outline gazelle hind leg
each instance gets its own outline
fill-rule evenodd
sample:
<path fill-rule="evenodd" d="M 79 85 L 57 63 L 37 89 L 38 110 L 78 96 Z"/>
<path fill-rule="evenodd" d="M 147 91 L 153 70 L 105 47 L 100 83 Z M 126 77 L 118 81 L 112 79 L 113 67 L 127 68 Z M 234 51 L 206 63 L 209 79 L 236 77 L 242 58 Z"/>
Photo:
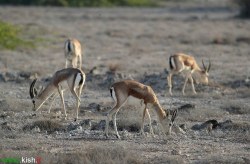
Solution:
<path fill-rule="evenodd" d="M 80 97 L 82 92 L 83 84 L 81 85 L 77 88 L 77 96 L 78 96 L 76 100 L 78 99 L 77 103 L 76 114 L 76 119 L 78 119 L 78 115 L 80 103 Z"/>
<path fill-rule="evenodd" d="M 71 92 L 75 98 L 76 102 L 76 121 L 78 118 L 78 114 L 80 103 L 80 97 L 79 96 L 81 95 L 77 95 L 76 91 L 74 90 L 76 89 L 71 89 L 70 88 Z M 78 94 L 81 92 L 79 91 L 78 90 L 79 93 Z"/>
<path fill-rule="evenodd" d="M 68 66 L 68 59 L 66 59 L 65 66 L 66 69 Z"/>
<path fill-rule="evenodd" d="M 108 112 L 106 121 L 105 132 L 106 137 L 108 137 L 108 130 L 109 126 L 110 116 L 112 116 L 113 120 L 114 128 L 117 138 L 121 139 L 120 138 L 120 137 L 117 130 L 116 119 L 116 115 L 121 107 L 124 105 L 127 99 L 127 96 L 123 96 L 125 97 L 119 97 L 121 98 L 118 97 L 116 104 L 112 109 Z"/>
<path fill-rule="evenodd" d="M 79 68 L 81 71 L 82 67 L 82 55 L 80 53 L 78 57 L 79 63 Z"/>
<path fill-rule="evenodd" d="M 72 60 L 72 64 L 73 68 L 77 68 L 78 59 L 77 56 L 74 56 Z"/>

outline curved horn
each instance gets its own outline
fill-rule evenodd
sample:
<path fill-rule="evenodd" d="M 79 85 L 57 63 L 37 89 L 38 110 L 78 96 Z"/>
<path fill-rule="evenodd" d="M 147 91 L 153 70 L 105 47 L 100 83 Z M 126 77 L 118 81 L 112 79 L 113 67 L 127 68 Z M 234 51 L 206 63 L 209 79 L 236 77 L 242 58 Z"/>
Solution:
<path fill-rule="evenodd" d="M 34 92 L 37 92 L 36 91 L 36 89 L 34 89 L 34 86 L 37 80 L 36 78 L 35 80 L 33 80 L 32 84 L 31 82 L 29 93 L 30 93 L 30 97 L 33 98 L 35 97 Z M 35 93 L 35 94 L 36 94 L 36 93 Z"/>
<path fill-rule="evenodd" d="M 173 123 L 177 115 L 178 109 L 175 109 L 172 114 L 171 121 Z"/>
<path fill-rule="evenodd" d="M 208 73 L 211 67 L 211 62 L 209 58 L 209 65 L 207 71 Z"/>
<path fill-rule="evenodd" d="M 204 70 L 207 71 L 207 69 L 204 63 L 203 59 L 202 58 L 202 62 Z"/>

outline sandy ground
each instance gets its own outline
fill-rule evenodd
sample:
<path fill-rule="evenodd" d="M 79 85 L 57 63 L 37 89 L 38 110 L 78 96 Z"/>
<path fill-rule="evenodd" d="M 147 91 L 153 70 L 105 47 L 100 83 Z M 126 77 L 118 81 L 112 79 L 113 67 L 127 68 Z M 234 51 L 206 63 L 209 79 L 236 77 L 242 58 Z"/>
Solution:
<path fill-rule="evenodd" d="M 172 6 L 164 8 L 148 8 L 144 9 L 132 8 L 91 9 L 83 8 L 70 8 L 0 7 L 0 19 L 17 25 L 24 29 L 24 37 L 35 42 L 37 48 L 19 48 L 13 51 L 5 50 L 0 50 L 0 69 L 1 73 L 0 82 L 0 154 L 18 154 L 19 157 L 27 154 L 52 153 L 72 153 L 78 151 L 86 151 L 97 144 L 106 148 L 121 147 L 130 152 L 134 152 L 145 163 L 216 163 L 249 163 L 250 147 L 250 104 L 249 100 L 250 50 L 250 21 L 235 18 L 235 10 L 221 6 L 217 7 L 213 6 L 206 7 L 193 5 L 183 6 Z M 158 135 L 155 123 L 156 136 L 141 137 L 137 131 L 120 131 L 122 139 L 118 141 L 113 134 L 108 140 L 104 136 L 102 128 L 98 130 L 90 130 L 83 127 L 80 131 L 68 130 L 61 132 L 56 130 L 51 133 L 32 129 L 25 131 L 24 127 L 33 123 L 38 120 L 51 120 L 66 126 L 73 124 L 74 106 L 74 101 L 71 95 L 66 93 L 66 102 L 70 120 L 65 121 L 54 117 L 60 110 L 60 102 L 58 98 L 51 114 L 47 114 L 48 102 L 37 112 L 33 112 L 28 90 L 35 73 L 40 77 L 40 85 L 56 71 L 64 67 L 64 61 L 63 44 L 67 37 L 74 37 L 79 39 L 84 47 L 83 68 L 87 76 L 86 86 L 81 97 L 80 121 L 90 119 L 94 122 L 106 119 L 101 114 L 111 108 L 112 104 L 108 89 L 111 83 L 123 79 L 134 79 L 152 86 L 164 108 L 179 108 L 176 124 L 186 124 L 186 134 L 174 134 L 164 139 Z M 211 59 L 212 66 L 210 72 L 210 86 L 196 85 L 198 95 L 193 95 L 188 84 L 186 96 L 182 96 L 181 89 L 183 82 L 183 78 L 175 76 L 172 98 L 167 92 L 168 57 L 175 52 L 183 52 L 194 55 L 201 67 L 202 58 L 206 63 Z M 118 116 L 118 124 L 140 122 L 143 108 L 138 102 L 125 105 Z M 192 126 L 203 123 L 210 119 L 216 119 L 219 123 L 230 119 L 230 124 L 213 130 L 210 134 L 206 128 L 199 130 L 193 130 Z M 115 73 L 110 73 L 110 69 L 115 69 Z M 155 114 L 151 112 L 154 120 L 156 120 Z M 94 73 L 89 73 L 90 69 Z M 182 106 L 190 105 L 186 108 Z"/>

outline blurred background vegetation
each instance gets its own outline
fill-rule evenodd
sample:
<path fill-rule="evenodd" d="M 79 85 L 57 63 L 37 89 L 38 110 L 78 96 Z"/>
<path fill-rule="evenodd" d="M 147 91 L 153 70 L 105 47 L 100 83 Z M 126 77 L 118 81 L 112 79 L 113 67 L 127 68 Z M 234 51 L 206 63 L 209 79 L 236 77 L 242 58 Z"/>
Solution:
<path fill-rule="evenodd" d="M 0 0 L 0 5 L 26 6 L 50 6 L 73 7 L 113 7 L 117 6 L 134 7 L 158 7 L 165 3 L 170 1 L 174 2 L 187 3 L 193 0 Z M 20 47 L 31 47 L 35 46 L 31 42 L 23 40 L 20 34 L 23 31 L 19 28 L 6 22 L 0 21 L 0 48 L 13 49 Z M 227 0 L 228 3 L 234 4 L 238 7 L 239 11 L 239 17 L 244 18 L 250 18 L 250 0 Z"/>
<path fill-rule="evenodd" d="M 121 6 L 157 6 L 160 0 L 1 0 L 0 3 L 0 4 L 15 5 L 33 5 L 50 6 L 54 6 L 73 7 L 102 7 Z"/>
<path fill-rule="evenodd" d="M 9 23 L 5 22 L 4 22 L 0 20 L 0 49 L 15 49 L 21 47 L 34 47 L 33 43 L 30 41 L 29 41 L 22 39 L 21 32 L 22 34 L 22 29 Z"/>

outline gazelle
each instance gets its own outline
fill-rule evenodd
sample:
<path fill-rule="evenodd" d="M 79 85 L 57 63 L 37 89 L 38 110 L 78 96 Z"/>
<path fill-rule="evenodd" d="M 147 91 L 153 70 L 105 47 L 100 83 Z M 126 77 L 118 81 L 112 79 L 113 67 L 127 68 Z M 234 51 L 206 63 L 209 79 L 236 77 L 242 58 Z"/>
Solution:
<path fill-rule="evenodd" d="M 81 69 L 82 65 L 82 51 L 80 42 L 76 39 L 67 39 L 65 42 L 64 49 L 66 61 L 65 64 L 65 68 L 71 67 L 76 68 L 77 68 Z M 70 65 L 70 66 L 67 65 L 71 64 Z"/>
<path fill-rule="evenodd" d="M 105 133 L 106 137 L 108 137 L 108 132 L 110 117 L 112 116 L 113 120 L 114 128 L 117 138 L 121 139 L 119 134 L 118 134 L 116 122 L 116 116 L 119 110 L 125 103 L 129 96 L 132 96 L 143 101 L 144 101 L 145 107 L 143 111 L 143 115 L 141 127 L 140 131 L 144 136 L 144 121 L 145 115 L 146 113 L 149 118 L 150 124 L 150 133 L 153 134 L 153 130 L 152 128 L 150 115 L 147 107 L 149 103 L 150 104 L 156 113 L 162 129 L 162 130 L 165 136 L 166 132 L 167 127 L 168 129 L 167 134 L 171 134 L 171 128 L 175 119 L 177 110 L 174 114 L 173 114 L 171 119 L 169 119 L 169 115 L 170 115 L 168 111 L 166 113 L 165 111 L 161 106 L 153 90 L 150 86 L 144 85 L 136 81 L 132 80 L 126 80 L 118 82 L 117 82 L 112 85 L 110 89 L 111 96 L 114 100 L 116 104 L 115 105 L 108 113 L 106 122 Z"/>
<path fill-rule="evenodd" d="M 30 96 L 32 100 L 33 105 L 33 110 L 36 111 L 40 108 L 47 99 L 53 95 L 53 100 L 52 100 L 50 108 L 49 107 L 49 112 L 55 97 L 56 97 L 57 93 L 55 92 L 58 92 L 61 98 L 62 103 L 65 116 L 65 118 L 67 118 L 67 114 L 66 113 L 64 100 L 63 93 L 63 89 L 67 89 L 67 87 L 68 87 L 75 98 L 76 100 L 77 105 L 76 110 L 76 119 L 78 119 L 78 112 L 80 104 L 80 97 L 84 83 L 85 83 L 85 75 L 81 70 L 74 68 L 68 68 L 57 71 L 56 73 L 55 73 L 50 81 L 47 86 L 38 93 L 36 88 L 35 87 L 36 79 L 31 83 L 29 93 L 30 91 Z"/>
<path fill-rule="evenodd" d="M 182 53 L 178 53 L 169 57 L 170 72 L 167 78 L 169 88 L 169 92 L 171 96 L 172 94 L 172 75 L 182 73 L 186 74 L 185 75 L 185 81 L 182 90 L 182 94 L 185 95 L 185 90 L 186 84 L 188 80 L 191 82 L 192 88 L 193 93 L 196 94 L 195 88 L 194 85 L 194 80 L 196 83 L 200 83 L 200 82 L 207 85 L 208 83 L 208 78 L 209 74 L 208 73 L 210 69 L 211 65 L 210 60 L 208 67 L 205 66 L 203 60 L 202 61 L 203 66 L 203 70 L 199 67 L 194 57 Z"/>

